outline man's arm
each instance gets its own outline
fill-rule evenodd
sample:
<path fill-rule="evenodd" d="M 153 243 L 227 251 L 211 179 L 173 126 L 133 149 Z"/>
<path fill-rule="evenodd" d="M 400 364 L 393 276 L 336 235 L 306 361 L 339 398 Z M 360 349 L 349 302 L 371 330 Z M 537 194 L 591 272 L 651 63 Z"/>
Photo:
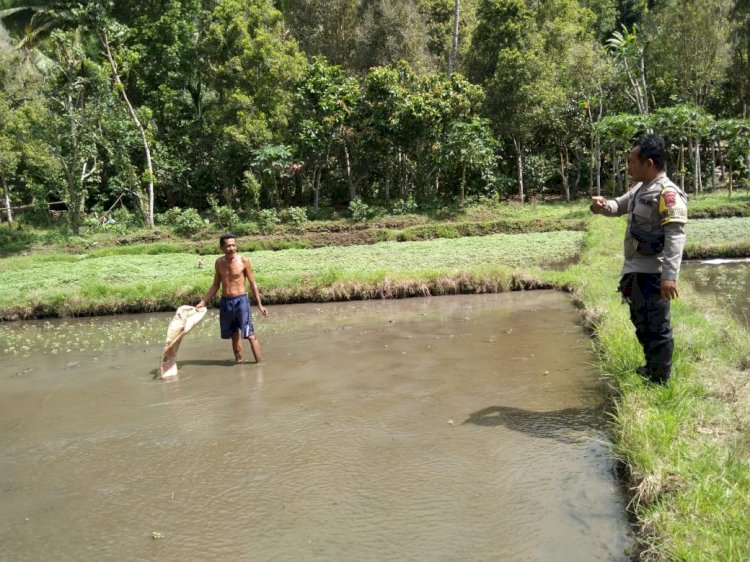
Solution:
<path fill-rule="evenodd" d="M 218 269 L 218 259 L 215 265 L 215 272 L 214 279 L 213 283 L 206 294 L 202 298 L 196 306 L 196 308 L 201 308 L 206 306 L 215 295 L 219 289 L 221 281 Z"/>
<path fill-rule="evenodd" d="M 608 201 L 605 197 L 599 196 L 592 197 L 592 202 L 589 209 L 595 214 L 601 214 L 605 216 L 614 217 L 623 215 L 628 212 L 630 200 L 633 194 L 641 186 L 638 184 L 621 196 Z"/>
<path fill-rule="evenodd" d="M 679 193 L 673 188 L 668 187 L 662 190 L 659 201 L 659 210 L 661 222 L 664 231 L 665 239 L 663 251 L 663 259 L 661 279 L 661 297 L 666 300 L 671 300 L 678 297 L 677 282 L 686 238 L 685 227 L 687 220 L 687 206 Z"/>
<path fill-rule="evenodd" d="M 258 288 L 254 278 L 254 276 L 251 265 L 250 260 L 244 257 L 243 256 L 244 270 L 245 276 L 250 284 L 253 296 L 257 304 L 259 310 L 265 318 L 268 314 L 267 309 L 263 306 L 261 300 Z"/>

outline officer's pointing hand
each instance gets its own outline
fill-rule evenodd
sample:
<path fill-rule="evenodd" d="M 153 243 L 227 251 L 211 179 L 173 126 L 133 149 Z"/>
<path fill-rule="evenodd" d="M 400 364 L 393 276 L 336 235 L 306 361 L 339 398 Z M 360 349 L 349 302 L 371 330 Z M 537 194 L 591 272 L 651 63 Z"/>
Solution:
<path fill-rule="evenodd" d="M 592 202 L 590 208 L 591 211 L 596 214 L 600 214 L 606 206 L 607 201 L 605 197 L 599 196 L 592 197 Z"/>
<path fill-rule="evenodd" d="M 677 282 L 674 280 L 661 280 L 660 289 L 661 298 L 668 301 L 672 300 L 678 297 Z"/>

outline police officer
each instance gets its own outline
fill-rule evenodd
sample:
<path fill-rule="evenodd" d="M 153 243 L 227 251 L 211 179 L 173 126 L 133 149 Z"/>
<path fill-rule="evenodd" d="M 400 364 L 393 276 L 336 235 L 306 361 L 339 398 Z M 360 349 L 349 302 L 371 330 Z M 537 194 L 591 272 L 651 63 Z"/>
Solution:
<path fill-rule="evenodd" d="M 635 327 L 637 338 L 643 349 L 646 363 L 637 369 L 640 375 L 653 383 L 665 384 L 670 376 L 674 346 L 670 318 L 670 301 L 678 296 L 677 283 L 685 239 L 685 225 L 687 221 L 687 195 L 665 175 L 666 148 L 663 137 L 649 135 L 636 142 L 631 150 L 628 163 L 630 173 L 637 184 L 625 194 L 611 201 L 601 197 L 592 197 L 591 212 L 612 217 L 628 214 L 628 224 L 624 242 L 624 264 L 619 289 L 625 301 L 629 303 L 631 320 Z"/>

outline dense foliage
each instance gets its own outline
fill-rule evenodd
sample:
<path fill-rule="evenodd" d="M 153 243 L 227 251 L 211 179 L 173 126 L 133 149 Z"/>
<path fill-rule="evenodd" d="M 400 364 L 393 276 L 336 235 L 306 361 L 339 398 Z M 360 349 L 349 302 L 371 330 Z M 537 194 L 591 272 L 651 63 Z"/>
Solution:
<path fill-rule="evenodd" d="M 125 206 L 140 224 L 152 226 L 165 214 L 188 235 L 205 219 L 228 228 L 250 214 L 272 229 L 278 213 L 290 208 L 297 222 L 322 217 L 332 209 L 366 221 L 371 207 L 386 207 L 397 213 L 433 209 L 471 199 L 558 194 L 566 199 L 600 191 L 617 194 L 627 186 L 626 153 L 634 137 L 651 130 L 666 134 L 671 144 L 670 171 L 691 192 L 744 185 L 750 175 L 750 122 L 744 118 L 750 98 L 747 62 L 750 58 L 750 4 L 744 0 L 416 0 L 154 0 L 28 1 L 0 0 L 0 177 L 3 221 L 22 223 L 61 221 L 73 230 L 111 220 L 113 211 Z M 458 13 L 458 39 L 452 49 L 454 19 Z M 455 50 L 455 71 L 447 72 L 451 50 Z"/>

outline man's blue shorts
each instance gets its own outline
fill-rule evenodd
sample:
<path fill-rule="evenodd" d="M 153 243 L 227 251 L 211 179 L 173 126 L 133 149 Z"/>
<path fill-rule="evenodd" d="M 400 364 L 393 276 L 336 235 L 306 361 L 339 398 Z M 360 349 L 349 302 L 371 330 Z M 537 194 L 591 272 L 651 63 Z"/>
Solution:
<path fill-rule="evenodd" d="M 249 299 L 247 294 L 231 297 L 222 297 L 220 301 L 220 317 L 221 339 L 230 339 L 235 332 L 239 331 L 242 338 L 247 338 L 254 334 L 254 330 L 253 325 Z"/>

